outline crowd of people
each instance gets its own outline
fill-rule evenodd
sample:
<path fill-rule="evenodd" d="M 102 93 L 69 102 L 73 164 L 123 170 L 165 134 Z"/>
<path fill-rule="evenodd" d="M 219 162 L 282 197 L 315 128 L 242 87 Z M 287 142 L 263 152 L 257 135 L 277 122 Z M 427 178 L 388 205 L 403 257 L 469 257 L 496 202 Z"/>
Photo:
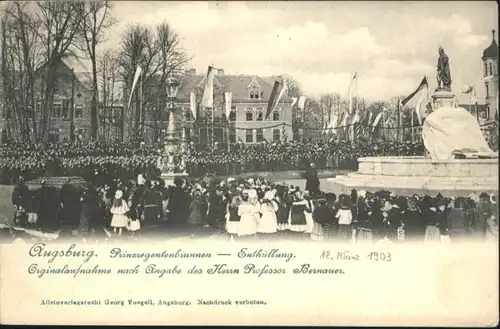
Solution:
<path fill-rule="evenodd" d="M 457 241 L 466 237 L 478 240 L 496 239 L 498 235 L 498 208 L 496 195 L 484 193 L 478 195 L 474 193 L 466 197 L 448 198 L 439 194 L 435 196 L 423 195 L 402 196 L 383 190 L 373 193 L 361 190 L 353 190 L 348 194 L 322 193 L 313 169 L 307 174 L 306 190 L 285 183 L 271 182 L 260 178 L 215 180 L 211 181 L 175 179 L 173 186 L 166 186 L 162 179 L 149 177 L 145 174 L 139 174 L 136 180 L 124 181 L 117 179 L 100 182 L 92 181 L 82 188 L 64 185 L 59 192 L 42 181 L 41 189 L 30 190 L 21 177 L 13 192 L 12 201 L 16 207 L 15 226 L 45 231 L 71 227 L 85 241 L 101 237 L 105 240 L 127 235 L 140 240 L 152 231 L 142 232 L 150 223 L 158 226 L 153 230 L 163 230 L 168 233 L 179 232 L 194 237 L 200 236 L 207 232 L 217 235 L 227 235 L 229 240 L 261 239 L 265 240 L 290 239 L 314 241 L 331 240 L 346 242 L 424 242 Z"/>

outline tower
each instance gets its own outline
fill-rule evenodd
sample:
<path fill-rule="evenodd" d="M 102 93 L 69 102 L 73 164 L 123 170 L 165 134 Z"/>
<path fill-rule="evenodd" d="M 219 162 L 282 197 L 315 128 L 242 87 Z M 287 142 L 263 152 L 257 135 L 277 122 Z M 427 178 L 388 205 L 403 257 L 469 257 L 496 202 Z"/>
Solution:
<path fill-rule="evenodd" d="M 492 30 L 492 42 L 490 46 L 484 50 L 482 58 L 483 62 L 484 79 L 486 91 L 486 120 L 491 121 L 498 117 L 498 93 L 499 89 L 498 72 L 498 45 L 495 39 L 495 30 Z"/>

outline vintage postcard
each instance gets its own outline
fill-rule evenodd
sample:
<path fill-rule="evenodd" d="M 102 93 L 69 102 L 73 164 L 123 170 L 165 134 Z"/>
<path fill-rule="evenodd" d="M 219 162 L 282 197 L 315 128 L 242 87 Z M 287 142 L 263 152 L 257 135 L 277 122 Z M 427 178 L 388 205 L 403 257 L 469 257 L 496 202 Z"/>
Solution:
<path fill-rule="evenodd" d="M 4 1 L 0 5 L 0 323 L 19 325 L 206 325 L 454 326 L 495 327 L 499 319 L 498 186 L 498 6 L 492 1 L 373 2 L 311 1 L 87 1 Z"/>

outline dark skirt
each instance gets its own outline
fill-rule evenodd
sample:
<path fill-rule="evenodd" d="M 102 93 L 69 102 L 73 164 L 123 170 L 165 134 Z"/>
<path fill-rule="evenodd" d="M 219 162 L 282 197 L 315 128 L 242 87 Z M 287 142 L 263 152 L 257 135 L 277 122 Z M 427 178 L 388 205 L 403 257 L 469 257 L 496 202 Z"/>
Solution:
<path fill-rule="evenodd" d="M 337 233 L 337 227 L 334 225 L 330 223 L 326 223 L 328 224 L 323 224 L 323 232 L 324 240 L 333 240 L 335 237 Z"/>

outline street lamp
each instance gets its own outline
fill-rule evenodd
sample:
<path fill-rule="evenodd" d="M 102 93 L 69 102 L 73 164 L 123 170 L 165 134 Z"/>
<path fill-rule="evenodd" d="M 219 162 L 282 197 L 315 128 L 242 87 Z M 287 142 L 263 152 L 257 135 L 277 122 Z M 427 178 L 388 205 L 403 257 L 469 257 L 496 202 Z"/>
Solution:
<path fill-rule="evenodd" d="M 176 168 L 175 159 L 175 154 L 177 150 L 177 142 L 175 122 L 175 101 L 178 93 L 179 81 L 173 77 L 169 77 L 166 81 L 167 102 L 168 114 L 168 123 L 164 147 L 164 155 L 167 159 L 167 162 L 163 169 L 165 172 L 165 174 L 173 174 Z"/>

